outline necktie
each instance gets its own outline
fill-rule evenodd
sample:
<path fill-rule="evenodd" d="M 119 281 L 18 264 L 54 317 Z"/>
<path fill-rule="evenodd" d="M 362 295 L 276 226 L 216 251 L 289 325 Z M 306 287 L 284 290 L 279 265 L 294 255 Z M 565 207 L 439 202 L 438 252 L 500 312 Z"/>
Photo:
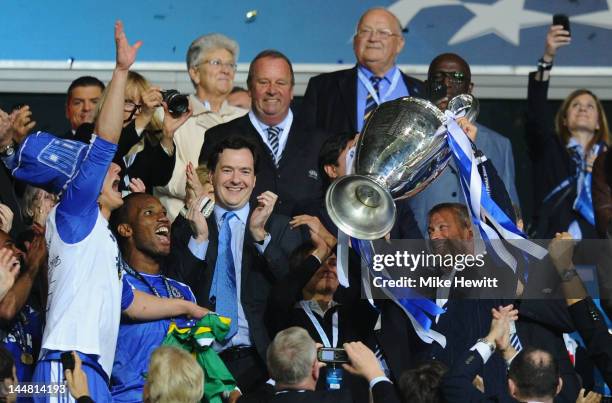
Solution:
<path fill-rule="evenodd" d="M 517 352 L 520 352 L 523 348 L 517 333 L 516 331 L 516 327 L 515 322 L 512 321 L 510 324 L 510 343 L 514 348 Z"/>
<path fill-rule="evenodd" d="M 229 317 L 231 320 L 230 328 L 225 339 L 230 339 L 236 334 L 238 327 L 238 314 L 237 299 L 236 276 L 233 257 L 231 249 L 231 229 L 229 223 L 231 219 L 236 215 L 232 212 L 226 212 L 223 217 L 218 239 L 218 250 L 213 279 L 210 294 L 210 299 L 215 301 L 216 306 L 215 311 L 222 316 Z"/>
<path fill-rule="evenodd" d="M 279 136 L 281 129 L 278 127 L 269 127 L 267 128 L 268 136 L 268 140 L 274 157 L 274 161 L 277 166 L 279 145 Z"/>
<path fill-rule="evenodd" d="M 370 115 L 378 105 L 377 105 L 376 101 L 369 91 L 366 97 L 366 104 L 364 112 L 364 125 Z M 378 97 L 380 99 L 379 89 L 379 85 L 382 78 L 373 75 L 370 79 L 372 86 Z"/>

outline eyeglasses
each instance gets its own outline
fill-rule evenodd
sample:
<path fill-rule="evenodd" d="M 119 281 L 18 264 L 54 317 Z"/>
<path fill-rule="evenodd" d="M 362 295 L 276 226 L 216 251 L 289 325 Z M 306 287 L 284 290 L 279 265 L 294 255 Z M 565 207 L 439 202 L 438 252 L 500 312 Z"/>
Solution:
<path fill-rule="evenodd" d="M 138 112 L 140 112 L 142 108 L 142 106 L 141 104 L 137 104 L 132 101 L 125 101 L 124 104 L 124 111 L 127 112 L 133 113 Z"/>
<path fill-rule="evenodd" d="M 458 84 L 462 84 L 466 78 L 466 73 L 457 71 L 453 72 L 449 72 L 439 71 L 432 75 L 432 80 L 438 82 L 442 82 L 448 79 L 451 83 Z"/>
<path fill-rule="evenodd" d="M 223 62 L 222 60 L 218 59 L 212 59 L 210 60 L 206 60 L 199 64 L 199 65 L 206 64 L 219 69 L 223 67 L 225 67 L 235 71 L 237 70 L 237 64 L 233 62 Z"/>
<path fill-rule="evenodd" d="M 400 34 L 394 33 L 390 29 L 386 28 L 380 29 L 374 29 L 367 27 L 365 27 L 357 30 L 357 36 L 362 37 L 370 37 L 376 35 L 380 38 L 384 39 L 388 39 L 389 37 L 396 36 L 400 36 Z"/>

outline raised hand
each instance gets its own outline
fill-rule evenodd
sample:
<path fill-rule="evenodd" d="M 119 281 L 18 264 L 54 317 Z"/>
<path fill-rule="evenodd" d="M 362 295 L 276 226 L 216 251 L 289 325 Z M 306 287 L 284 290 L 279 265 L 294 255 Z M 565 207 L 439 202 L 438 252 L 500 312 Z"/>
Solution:
<path fill-rule="evenodd" d="M 597 393 L 593 391 L 589 391 L 588 394 L 585 395 L 586 392 L 585 389 L 581 389 L 577 398 L 576 403 L 600 403 L 602 399 L 602 395 Z"/>
<path fill-rule="evenodd" d="M 37 122 L 32 120 L 32 113 L 29 106 L 25 105 L 17 109 L 13 112 L 14 118 L 11 127 L 11 131 L 13 139 L 19 144 L 30 132 L 34 127 Z"/>
<path fill-rule="evenodd" d="M 336 246 L 337 240 L 323 225 L 320 221 L 318 217 L 314 216 L 306 215 L 299 215 L 294 217 L 289 223 L 293 229 L 301 225 L 307 225 L 312 237 L 313 233 L 320 237 L 327 244 L 328 248 L 332 248 Z"/>
<path fill-rule="evenodd" d="M 271 214 L 278 197 L 277 195 L 270 191 L 266 191 L 257 197 L 258 205 L 251 215 L 249 222 L 249 229 L 254 240 L 259 242 L 265 239 L 265 225 Z"/>
<path fill-rule="evenodd" d="M 350 364 L 343 364 L 343 368 L 348 372 L 354 375 L 363 377 L 368 381 L 385 375 L 375 354 L 366 346 L 361 342 L 351 342 L 349 343 L 344 343 L 343 346 L 349 358 Z"/>
<path fill-rule="evenodd" d="M 510 345 L 510 322 L 516 321 L 518 318 L 518 310 L 514 309 L 513 305 L 509 305 L 502 307 L 501 305 L 498 309 L 492 308 L 492 320 L 489 335 L 487 335 L 487 339 L 495 344 L 498 350 L 504 352 Z"/>
<path fill-rule="evenodd" d="M 67 385 L 72 396 L 76 399 L 78 399 L 84 396 L 89 396 L 88 382 L 86 373 L 82 369 L 82 362 L 79 355 L 74 352 L 70 353 L 73 355 L 75 364 L 73 370 L 68 369 L 64 370 L 64 374 L 66 379 Z"/>
<path fill-rule="evenodd" d="M 134 45 L 130 45 L 124 31 L 123 23 L 120 21 L 116 21 L 115 26 L 116 59 L 116 68 L 118 69 L 127 71 L 135 61 L 138 50 L 142 46 L 142 41 L 135 42 Z"/>
<path fill-rule="evenodd" d="M 139 178 L 132 178 L 128 186 L 131 192 L 136 193 L 145 193 L 146 191 L 146 186 L 143 181 Z"/>
<path fill-rule="evenodd" d="M 569 32 L 563 29 L 563 25 L 551 25 L 549 29 L 546 37 L 545 46 L 545 50 L 543 58 L 545 62 L 552 62 L 559 48 L 571 44 L 571 37 Z"/>
<path fill-rule="evenodd" d="M 47 249 L 44 235 L 34 235 L 32 242 L 30 242 L 25 256 L 26 266 L 28 270 L 37 271 L 45 265 L 47 261 Z"/>
<path fill-rule="evenodd" d="M 550 243 L 548 249 L 550 257 L 558 273 L 561 275 L 571 268 L 573 265 L 572 261 L 575 242 L 572 237 L 567 231 L 562 233 L 557 233 L 554 238 Z"/>
<path fill-rule="evenodd" d="M 188 162 L 186 169 L 186 198 L 185 203 L 188 204 L 193 200 L 202 196 L 207 195 L 201 182 L 191 162 Z"/>
<path fill-rule="evenodd" d="M 140 113 L 136 116 L 136 129 L 145 128 L 151 121 L 154 115 L 155 111 L 157 107 L 161 106 L 162 102 L 161 88 L 153 86 L 145 90 L 141 95 L 142 105 L 142 109 Z"/>
<path fill-rule="evenodd" d="M 164 102 L 162 104 L 164 111 L 164 117 L 162 131 L 162 137 L 161 142 L 164 147 L 168 150 L 173 152 L 174 148 L 174 144 L 173 140 L 176 130 L 184 124 L 191 116 L 193 112 L 193 109 L 190 102 L 189 110 L 185 113 L 177 117 L 172 116 L 168 110 L 168 105 Z"/>
<path fill-rule="evenodd" d="M 8 233 L 11 231 L 13 222 L 14 214 L 10 207 L 4 204 L 0 203 L 0 230 L 5 231 L 3 232 Z"/>
<path fill-rule="evenodd" d="M 13 140 L 13 134 L 12 127 L 17 115 L 17 109 L 10 114 L 7 113 L 0 108 L 0 148 L 10 144 Z"/>
<path fill-rule="evenodd" d="M 199 209 L 199 207 L 202 201 L 206 196 L 201 196 L 196 199 L 192 201 L 188 208 L 187 213 L 185 217 L 189 223 L 193 233 L 193 236 L 198 243 L 208 240 L 209 235 L 209 231 L 206 219 Z"/>
<path fill-rule="evenodd" d="M 10 249 L 6 248 L 2 248 L 0 251 L 0 301 L 12 287 L 19 273 L 20 267 L 19 260 Z"/>
<path fill-rule="evenodd" d="M 473 142 L 475 142 L 477 136 L 478 128 L 466 118 L 463 117 L 456 120 L 457 123 L 464 132 L 470 139 Z"/>

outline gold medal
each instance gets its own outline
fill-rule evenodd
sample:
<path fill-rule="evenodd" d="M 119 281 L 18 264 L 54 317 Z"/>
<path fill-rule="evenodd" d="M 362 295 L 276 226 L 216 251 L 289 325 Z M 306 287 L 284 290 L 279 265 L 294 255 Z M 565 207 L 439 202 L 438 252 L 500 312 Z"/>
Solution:
<path fill-rule="evenodd" d="M 21 361 L 22 363 L 27 365 L 31 365 L 34 363 L 34 359 L 32 355 L 33 354 L 25 353 L 25 352 L 21 354 Z"/>

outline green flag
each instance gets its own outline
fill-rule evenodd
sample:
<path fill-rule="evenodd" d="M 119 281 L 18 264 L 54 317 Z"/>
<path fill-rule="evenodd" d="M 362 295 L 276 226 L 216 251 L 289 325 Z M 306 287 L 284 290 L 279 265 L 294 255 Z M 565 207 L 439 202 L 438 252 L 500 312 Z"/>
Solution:
<path fill-rule="evenodd" d="M 178 328 L 176 324 L 172 323 L 162 344 L 178 347 L 192 354 L 204 372 L 204 400 L 213 403 L 222 403 L 222 395 L 224 391 L 233 391 L 236 386 L 235 380 L 218 355 L 211 347 L 213 341 L 223 342 L 229 329 L 230 319 L 213 313 L 209 313 L 198 321 L 195 326 L 188 328 Z"/>

